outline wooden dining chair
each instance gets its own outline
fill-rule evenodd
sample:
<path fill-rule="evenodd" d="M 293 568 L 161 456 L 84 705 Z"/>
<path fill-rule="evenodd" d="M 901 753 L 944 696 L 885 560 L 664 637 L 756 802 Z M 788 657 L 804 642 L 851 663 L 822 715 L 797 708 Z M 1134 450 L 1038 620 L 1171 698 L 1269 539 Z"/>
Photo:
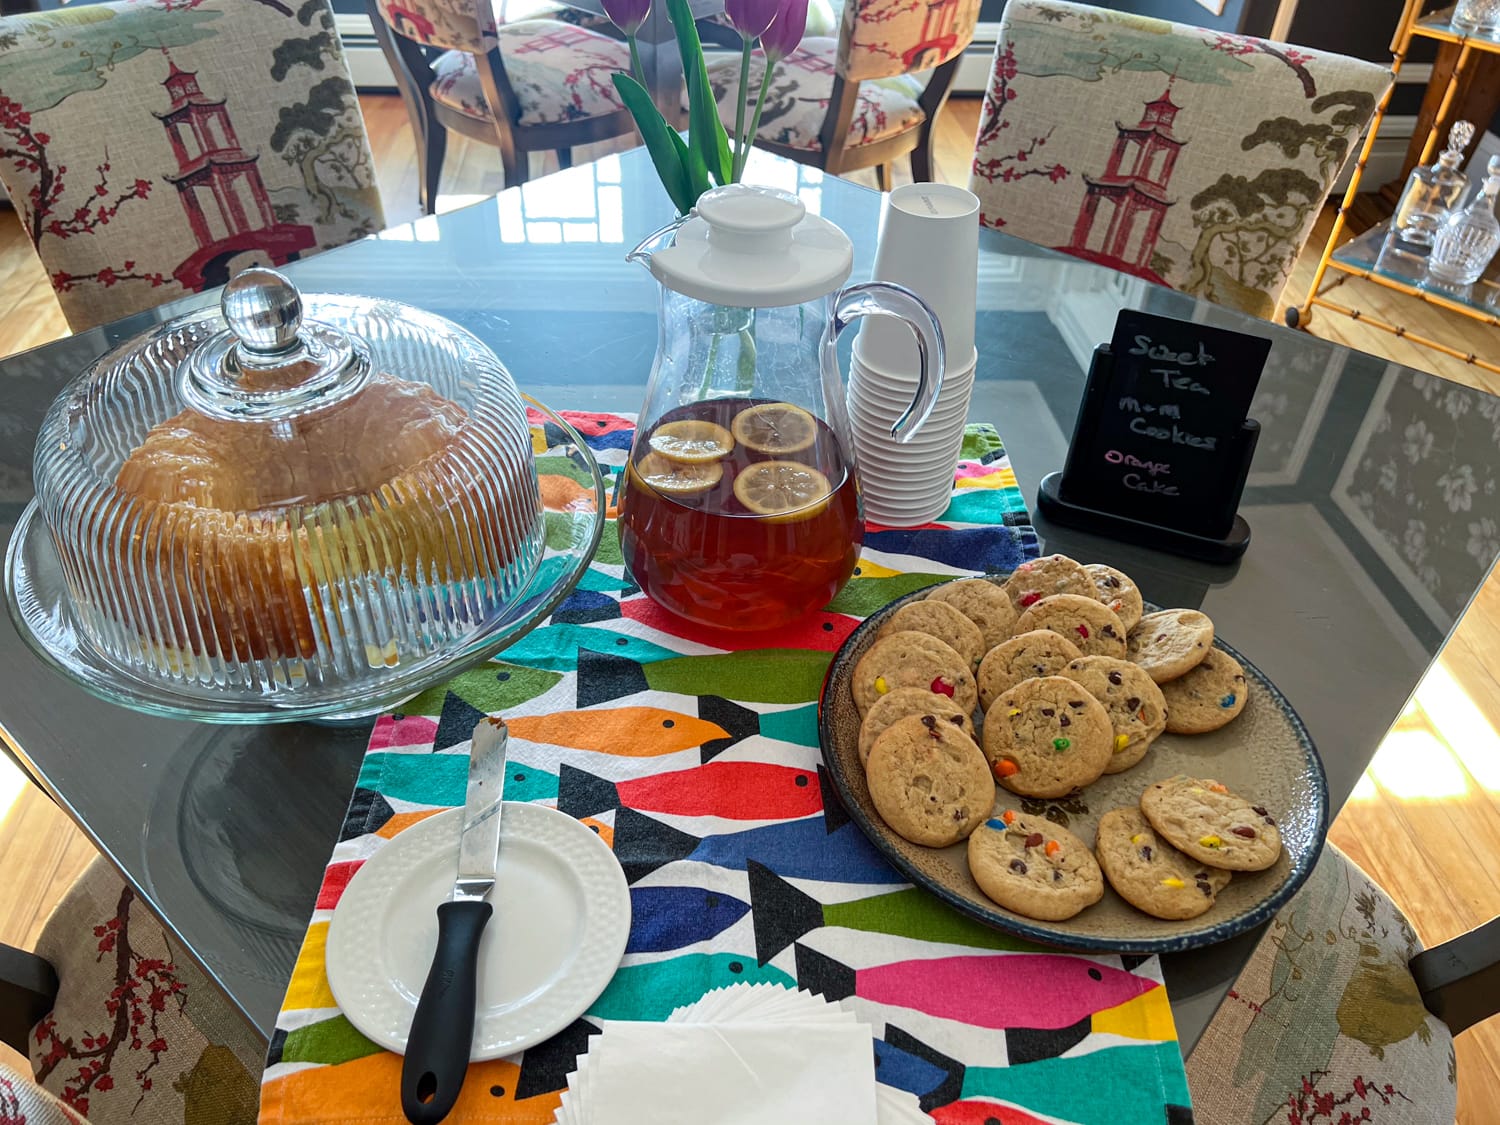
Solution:
<path fill-rule="evenodd" d="M 1334 183 L 1391 85 L 1391 71 L 1383 64 L 1059 0 L 1010 0 L 1003 14 L 977 138 L 970 187 L 980 198 L 982 224 L 1268 319 Z"/>
<path fill-rule="evenodd" d="M 1386 893 L 1344 854 L 1329 844 L 1303 887 L 1277 914 L 1186 1063 L 1196 1125 L 1262 1125 L 1266 1122 L 1367 1122 L 1371 1125 L 1434 1125 L 1455 1120 L 1457 1082 L 1453 1036 L 1500 1012 L 1500 918 L 1424 952 L 1412 925 Z"/>
<path fill-rule="evenodd" d="M 364 127 L 327 0 L 300 0 L 296 5 L 245 3 L 241 0 L 127 0 L 0 18 L 0 177 L 47 272 L 70 326 L 77 331 L 219 284 L 247 265 L 279 265 L 381 230 L 384 220 Z"/>
<path fill-rule="evenodd" d="M 758 147 L 835 174 L 874 167 L 882 190 L 890 189 L 892 163 L 908 156 L 914 180 L 932 180 L 932 131 L 953 87 L 961 55 L 974 36 L 980 6 L 978 0 L 940 0 L 914 5 L 895 0 L 846 0 L 837 39 L 811 36 L 776 67 L 755 142 Z M 738 96 L 740 58 L 722 57 L 709 64 L 709 78 L 726 127 L 733 128 Z M 759 91 L 765 62 L 758 53 L 752 60 L 750 91 Z"/>
<path fill-rule="evenodd" d="M 7 1110 L 7 1097 L 46 1112 L 43 1118 L 24 1120 L 36 1125 L 56 1112 L 56 1100 L 98 1125 L 254 1125 L 266 1048 L 264 1041 L 131 890 L 107 860 L 96 857 L 48 918 L 33 953 L 0 945 L 0 1040 L 31 1060 L 32 1076 L 0 1074 L 0 1122 L 23 1120 Z"/>
<path fill-rule="evenodd" d="M 570 167 L 572 147 L 630 134 L 635 126 L 613 87 L 612 73 L 631 70 L 627 44 L 586 26 L 553 18 L 497 22 L 491 0 L 365 0 L 376 34 L 400 89 L 417 144 L 420 202 L 426 214 L 434 213 L 449 131 L 498 147 L 507 187 L 527 181 L 532 152 L 556 151 L 561 167 Z"/>

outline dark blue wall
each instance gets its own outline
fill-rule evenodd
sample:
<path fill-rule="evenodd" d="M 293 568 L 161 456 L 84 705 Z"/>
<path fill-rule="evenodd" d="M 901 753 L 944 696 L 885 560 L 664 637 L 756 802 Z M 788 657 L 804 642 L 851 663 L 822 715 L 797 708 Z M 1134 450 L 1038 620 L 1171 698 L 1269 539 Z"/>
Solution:
<path fill-rule="evenodd" d="M 1227 0 L 1223 15 L 1216 16 L 1193 0 L 1090 0 L 1097 6 L 1228 31 L 1236 31 L 1242 28 L 1242 18 L 1253 0 Z M 982 0 L 981 19 L 988 21 L 998 21 L 1005 5 L 1005 0 Z M 1248 28 L 1252 31 L 1262 30 L 1257 28 Z"/>
<path fill-rule="evenodd" d="M 1206 8 L 1192 0 L 1114 0 L 1101 6 L 1194 25 L 1232 31 L 1238 28 L 1246 0 L 1227 0 L 1222 16 L 1215 16 Z"/>

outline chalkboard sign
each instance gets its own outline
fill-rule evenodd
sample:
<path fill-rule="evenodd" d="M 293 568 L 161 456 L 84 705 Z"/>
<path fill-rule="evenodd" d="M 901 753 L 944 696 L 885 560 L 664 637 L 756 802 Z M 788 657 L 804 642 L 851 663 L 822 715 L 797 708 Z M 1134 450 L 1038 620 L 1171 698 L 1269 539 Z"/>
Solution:
<path fill-rule="evenodd" d="M 1205 558 L 1232 558 L 1242 552 L 1250 534 L 1236 513 L 1259 427 L 1247 416 L 1270 346 L 1269 339 L 1129 310 L 1120 312 L 1111 344 L 1097 350 L 1062 475 L 1052 474 L 1044 483 L 1040 504 L 1044 513 L 1061 522 Z"/>

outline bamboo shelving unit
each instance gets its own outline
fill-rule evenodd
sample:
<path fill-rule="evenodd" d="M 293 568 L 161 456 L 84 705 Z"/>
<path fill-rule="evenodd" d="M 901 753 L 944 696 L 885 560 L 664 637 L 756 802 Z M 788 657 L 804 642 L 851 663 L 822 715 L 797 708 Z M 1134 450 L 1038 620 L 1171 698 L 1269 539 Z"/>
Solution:
<path fill-rule="evenodd" d="M 1390 219 L 1341 245 L 1348 209 L 1352 206 L 1395 88 L 1394 83 L 1375 114 L 1304 304 L 1286 308 L 1286 321 L 1292 328 L 1307 324 L 1315 306 L 1338 313 L 1497 374 L 1500 363 L 1469 353 L 1331 299 L 1326 295 L 1352 278 L 1362 279 L 1489 325 L 1500 326 L 1500 284 L 1486 277 L 1472 286 L 1450 287 L 1425 279 L 1425 261 L 1410 254 L 1382 254 Z M 1423 17 L 1423 0 L 1407 0 L 1392 46 L 1394 76 L 1398 77 L 1414 38 L 1460 45 L 1459 53 L 1418 163 L 1425 165 L 1431 162 L 1465 70 L 1481 55 L 1500 55 L 1500 40 L 1467 37 L 1451 29 L 1451 6 Z M 1329 270 L 1340 275 L 1325 286 Z"/>

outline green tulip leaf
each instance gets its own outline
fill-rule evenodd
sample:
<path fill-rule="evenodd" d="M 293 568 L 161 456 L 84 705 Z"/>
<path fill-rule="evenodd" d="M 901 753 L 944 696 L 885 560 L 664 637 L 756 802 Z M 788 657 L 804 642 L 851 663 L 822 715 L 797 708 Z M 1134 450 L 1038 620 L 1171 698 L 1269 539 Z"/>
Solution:
<path fill-rule="evenodd" d="M 720 119 L 708 77 L 705 59 L 688 0 L 666 0 L 669 16 L 673 25 L 689 93 L 689 146 L 697 151 L 707 170 L 715 182 L 722 185 L 733 181 L 733 159 L 727 134 Z"/>
<path fill-rule="evenodd" d="M 633 77 L 617 71 L 612 78 L 623 103 L 633 116 L 665 190 L 680 213 L 685 214 L 692 208 L 700 191 L 693 186 L 689 168 L 689 154 L 679 135 L 668 126 L 646 90 Z"/>

